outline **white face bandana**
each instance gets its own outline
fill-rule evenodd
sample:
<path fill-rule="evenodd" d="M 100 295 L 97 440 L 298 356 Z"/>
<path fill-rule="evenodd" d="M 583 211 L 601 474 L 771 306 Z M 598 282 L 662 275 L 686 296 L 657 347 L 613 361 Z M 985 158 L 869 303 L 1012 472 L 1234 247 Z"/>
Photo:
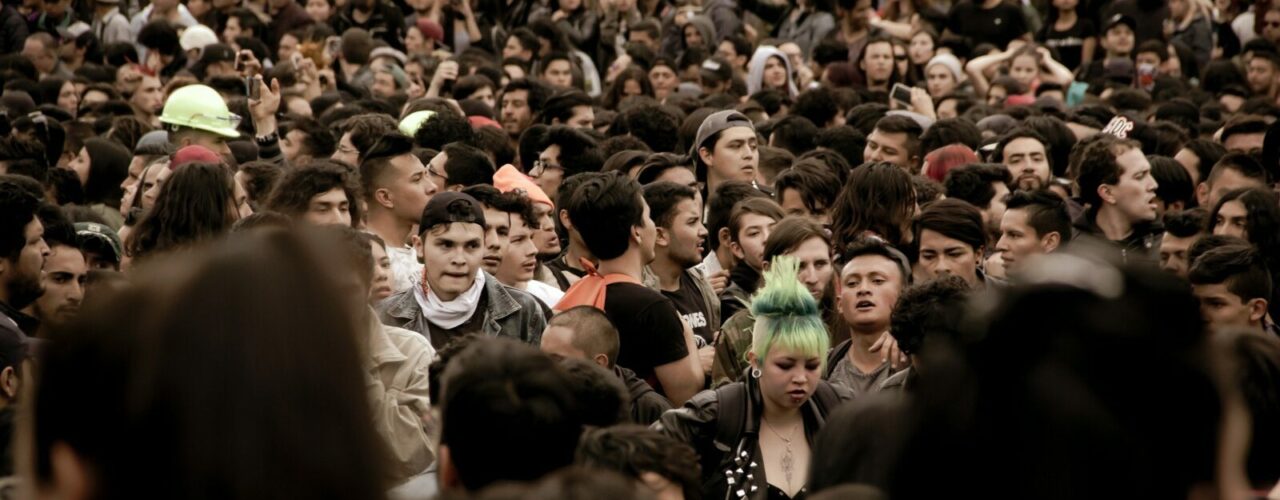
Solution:
<path fill-rule="evenodd" d="M 477 270 L 476 278 L 470 288 L 451 301 L 445 301 L 441 299 L 423 283 L 423 286 L 414 287 L 414 295 L 425 316 L 432 324 L 447 329 L 453 329 L 465 323 L 474 313 L 485 285 L 485 276 L 483 270 Z"/>

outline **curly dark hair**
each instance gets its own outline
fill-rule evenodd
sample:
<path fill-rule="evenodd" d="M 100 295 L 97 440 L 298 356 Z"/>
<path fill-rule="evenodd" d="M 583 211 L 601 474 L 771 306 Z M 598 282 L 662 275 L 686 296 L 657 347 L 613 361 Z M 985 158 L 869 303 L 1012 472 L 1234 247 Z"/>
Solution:
<path fill-rule="evenodd" d="M 456 142 L 474 143 L 474 132 L 468 120 L 454 111 L 436 111 L 436 115 L 423 123 L 416 132 L 414 136 L 415 143 L 420 147 L 439 150 L 443 149 L 445 145 Z"/>
<path fill-rule="evenodd" d="M 359 188 L 354 179 L 354 174 L 345 164 L 331 160 L 318 160 L 311 163 L 287 172 L 280 178 L 267 201 L 266 208 L 292 217 L 296 217 L 307 211 L 312 198 L 336 188 L 342 188 L 348 200 L 352 225 L 358 224 L 362 215 L 360 204 Z"/>
<path fill-rule="evenodd" d="M 964 279 L 957 276 L 948 274 L 908 288 L 900 295 L 891 315 L 890 332 L 897 342 L 902 351 L 908 354 L 916 354 L 920 352 L 926 336 L 932 333 L 955 333 L 970 287 Z"/>
<path fill-rule="evenodd" d="M 653 472 L 680 486 L 686 500 L 699 500 L 701 496 L 701 469 L 697 454 L 688 444 L 646 427 L 635 425 L 620 425 L 590 430 L 582 434 L 576 454 L 576 464 L 618 471 L 638 480 L 644 472 Z"/>
<path fill-rule="evenodd" d="M 40 204 L 39 200 L 16 183 L 8 182 L 0 182 L 0 258 L 14 260 L 26 245 L 26 227 L 34 218 Z"/>
<path fill-rule="evenodd" d="M 622 117 L 627 133 L 641 140 L 654 152 L 675 152 L 679 138 L 678 134 L 672 133 L 680 128 L 680 123 L 674 114 L 657 105 L 641 105 L 631 107 L 622 113 Z"/>

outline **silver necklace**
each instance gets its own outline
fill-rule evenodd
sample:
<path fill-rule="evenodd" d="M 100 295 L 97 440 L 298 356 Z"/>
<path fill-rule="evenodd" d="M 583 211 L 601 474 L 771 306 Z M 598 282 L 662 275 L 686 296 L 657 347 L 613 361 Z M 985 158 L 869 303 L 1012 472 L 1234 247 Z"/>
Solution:
<path fill-rule="evenodd" d="M 762 418 L 762 421 L 768 429 L 776 435 L 780 439 L 784 441 L 785 446 L 785 450 L 780 464 L 783 470 L 784 476 L 788 490 L 790 490 L 793 475 L 794 465 L 793 453 L 791 445 L 792 437 L 784 437 L 766 420 Z M 795 428 L 794 426 L 789 433 L 789 436 L 794 434 Z"/>

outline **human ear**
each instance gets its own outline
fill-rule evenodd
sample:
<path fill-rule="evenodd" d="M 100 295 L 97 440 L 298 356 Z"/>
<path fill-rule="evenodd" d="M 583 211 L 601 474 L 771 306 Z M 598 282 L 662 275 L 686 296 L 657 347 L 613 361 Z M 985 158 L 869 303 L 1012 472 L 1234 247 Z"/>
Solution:
<path fill-rule="evenodd" d="M 383 207 L 389 209 L 393 208 L 394 203 L 391 199 L 391 195 L 389 190 L 382 188 L 380 188 L 375 190 L 373 198 L 374 198 L 374 202 Z"/>
<path fill-rule="evenodd" d="M 12 367 L 5 367 L 0 373 L 0 389 L 6 398 L 10 400 L 16 399 L 19 393 L 21 383 L 16 370 Z"/>
<path fill-rule="evenodd" d="M 1251 322 L 1259 322 L 1264 318 L 1267 313 L 1268 301 L 1261 298 L 1250 299 L 1248 306 L 1250 307 L 1249 318 Z"/>
<path fill-rule="evenodd" d="M 1059 247 L 1061 240 L 1061 235 L 1055 231 L 1046 235 L 1041 238 L 1041 248 L 1046 254 L 1054 251 Z"/>
<path fill-rule="evenodd" d="M 698 150 L 698 154 L 703 163 L 709 167 L 712 163 L 713 155 L 710 149 L 701 146 Z"/>
<path fill-rule="evenodd" d="M 1097 187 L 1097 193 L 1100 199 L 1105 203 L 1115 203 L 1115 198 L 1112 194 L 1110 185 L 1103 184 Z"/>
<path fill-rule="evenodd" d="M 670 234 L 665 228 L 661 227 L 656 227 L 656 237 L 655 244 L 664 247 L 670 245 Z"/>

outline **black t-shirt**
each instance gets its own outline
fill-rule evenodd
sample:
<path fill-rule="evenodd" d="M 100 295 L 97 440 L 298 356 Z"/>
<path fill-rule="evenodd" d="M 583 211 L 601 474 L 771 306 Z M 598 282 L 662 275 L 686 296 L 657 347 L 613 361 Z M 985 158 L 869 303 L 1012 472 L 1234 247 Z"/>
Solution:
<path fill-rule="evenodd" d="M 446 329 L 428 321 L 430 334 L 430 340 L 433 347 L 438 350 L 444 347 L 451 339 L 472 333 L 482 334 L 488 298 L 486 293 L 481 293 L 475 310 L 467 321 L 452 329 Z"/>
<path fill-rule="evenodd" d="M 619 351 L 617 364 L 632 370 L 660 393 L 665 394 L 655 375 L 654 368 L 683 359 L 689 354 L 683 336 L 683 326 L 678 312 L 672 302 L 661 294 L 641 285 L 629 283 L 616 283 L 607 286 L 604 311 L 619 333 Z"/>
<path fill-rule="evenodd" d="M 1085 40 L 1097 36 L 1096 28 L 1090 19 L 1079 19 L 1072 27 L 1065 31 L 1056 31 L 1051 23 L 1046 23 L 1038 37 L 1042 44 L 1056 50 L 1058 61 L 1073 71 L 1078 69 L 1082 61 L 1082 53 Z"/>
<path fill-rule="evenodd" d="M 683 272 L 680 278 L 680 288 L 675 292 L 661 291 L 662 295 L 670 299 L 679 314 L 690 326 L 693 332 L 705 342 L 698 345 L 708 345 L 714 340 L 714 325 L 709 325 L 709 306 L 704 299 L 689 273 Z"/>
<path fill-rule="evenodd" d="M 1019 7 L 1003 2 L 990 9 L 985 9 L 971 0 L 964 0 L 953 7 L 948 17 L 947 28 L 954 33 L 970 38 L 974 45 L 985 42 L 992 43 L 1002 50 L 1006 48 L 1009 42 L 1020 37 L 1028 32 L 1025 18 Z"/>

